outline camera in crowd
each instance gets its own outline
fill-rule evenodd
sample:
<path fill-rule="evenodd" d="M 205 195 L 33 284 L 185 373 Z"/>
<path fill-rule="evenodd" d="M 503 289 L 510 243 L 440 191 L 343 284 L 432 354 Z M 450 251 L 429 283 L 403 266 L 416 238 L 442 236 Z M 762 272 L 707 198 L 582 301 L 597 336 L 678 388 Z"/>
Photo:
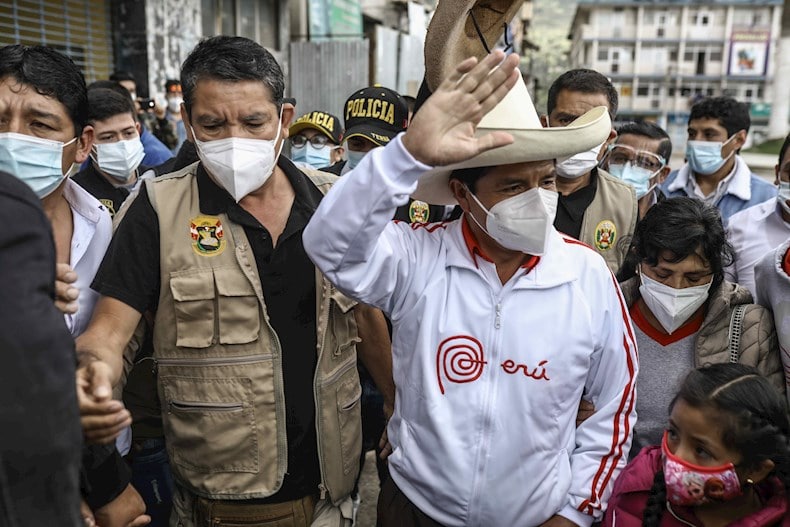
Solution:
<path fill-rule="evenodd" d="M 155 106 L 155 102 L 153 98 L 142 98 L 138 99 L 138 101 L 140 108 L 144 111 L 146 111 L 153 110 Z"/>

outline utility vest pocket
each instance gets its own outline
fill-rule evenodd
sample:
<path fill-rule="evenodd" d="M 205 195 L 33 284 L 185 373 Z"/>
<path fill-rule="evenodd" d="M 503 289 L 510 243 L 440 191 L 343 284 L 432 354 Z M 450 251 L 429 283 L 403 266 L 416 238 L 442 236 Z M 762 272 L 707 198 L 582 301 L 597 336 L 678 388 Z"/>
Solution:
<path fill-rule="evenodd" d="M 224 344 L 245 344 L 255 341 L 260 333 L 260 319 L 258 315 L 258 301 L 254 290 L 246 277 L 238 268 L 228 267 L 217 267 L 173 272 L 170 279 L 170 290 L 173 297 L 176 322 L 176 347 L 207 348 L 217 343 Z"/>
<path fill-rule="evenodd" d="M 252 356 L 186 359 L 182 358 L 157 359 L 159 376 L 159 390 L 162 403 L 163 422 L 172 469 L 180 481 L 185 483 L 197 494 L 215 499 L 232 498 L 242 488 L 244 496 L 257 495 L 261 497 L 270 495 L 278 489 L 282 481 L 284 466 L 276 455 L 267 455 L 262 448 L 270 452 L 278 450 L 277 418 L 275 409 L 273 355 L 254 355 Z"/>

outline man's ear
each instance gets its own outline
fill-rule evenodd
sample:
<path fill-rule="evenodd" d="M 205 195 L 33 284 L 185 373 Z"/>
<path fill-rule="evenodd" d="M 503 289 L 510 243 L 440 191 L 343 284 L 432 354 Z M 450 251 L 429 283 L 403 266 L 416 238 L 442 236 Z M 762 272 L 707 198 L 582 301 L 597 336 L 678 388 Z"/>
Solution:
<path fill-rule="evenodd" d="M 332 150 L 331 159 L 331 161 L 333 164 L 343 159 L 343 156 L 345 152 L 345 148 L 342 146 L 338 146 Z"/>
<path fill-rule="evenodd" d="M 747 134 L 746 130 L 740 130 L 734 135 L 733 143 L 735 143 L 735 152 L 739 152 L 744 145 L 746 140 Z"/>
<path fill-rule="evenodd" d="M 91 151 L 94 141 L 95 132 L 93 126 L 87 124 L 83 129 L 81 134 L 77 141 L 77 149 L 75 155 L 75 163 L 81 164 L 87 160 Z"/>
<path fill-rule="evenodd" d="M 289 133 L 289 129 L 290 125 L 293 120 L 295 113 L 295 108 L 293 104 L 285 102 L 287 103 L 282 103 L 282 116 L 281 121 L 282 131 L 281 135 L 283 139 L 288 138 L 290 134 Z"/>
<path fill-rule="evenodd" d="M 469 213 L 471 208 L 471 199 L 469 195 L 470 192 L 466 186 L 459 179 L 450 179 L 449 184 L 452 192 L 462 210 L 466 213 Z"/>
<path fill-rule="evenodd" d="M 549 124 L 548 115 L 544 114 L 543 113 L 540 117 L 541 124 L 542 124 L 544 128 L 548 128 L 549 126 Z"/>
<path fill-rule="evenodd" d="M 192 126 L 190 117 L 186 109 L 185 103 L 181 103 L 180 110 L 182 121 L 184 124 L 187 136 L 187 140 L 195 144 L 195 139 Z"/>
<path fill-rule="evenodd" d="M 614 142 L 617 137 L 616 129 L 612 128 L 607 139 L 603 144 L 600 150 L 599 150 L 597 159 L 599 163 L 607 153 L 609 145 Z"/>
<path fill-rule="evenodd" d="M 668 166 L 664 166 L 661 170 L 658 175 L 657 181 L 657 185 L 659 185 L 663 183 L 671 172 L 671 168 Z"/>

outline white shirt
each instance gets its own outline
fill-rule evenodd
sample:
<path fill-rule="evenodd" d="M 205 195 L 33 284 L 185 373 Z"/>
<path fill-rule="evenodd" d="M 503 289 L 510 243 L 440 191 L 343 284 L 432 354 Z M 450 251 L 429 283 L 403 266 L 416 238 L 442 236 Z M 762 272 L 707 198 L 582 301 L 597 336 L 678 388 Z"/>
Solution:
<path fill-rule="evenodd" d="M 322 201 L 303 234 L 305 250 L 330 281 L 347 294 L 384 311 L 393 323 L 393 375 L 397 389 L 395 412 L 388 426 L 388 437 L 395 450 L 388 459 L 391 477 L 404 493 L 421 511 L 446 526 L 539 525 L 557 513 L 585 527 L 601 516 L 613 483 L 627 459 L 635 416 L 636 347 L 625 304 L 604 260 L 590 248 L 551 229 L 548 250 L 530 272 L 522 268 L 503 286 L 493 264 L 471 254 L 461 219 L 452 223 L 410 224 L 390 221 L 396 208 L 406 203 L 426 167 L 412 158 L 397 137 L 385 147 L 372 150 L 353 170 L 341 178 Z M 597 412 L 577 428 L 575 420 L 582 395 L 594 403 Z"/>
<path fill-rule="evenodd" d="M 774 198 L 739 212 L 730 217 L 727 230 L 728 238 L 735 251 L 735 262 L 725 270 L 727 280 L 737 283 L 747 288 L 756 298 L 756 288 L 754 276 L 754 266 L 770 251 L 774 249 L 790 237 L 790 224 L 784 221 L 779 203 Z"/>
<path fill-rule="evenodd" d="M 708 195 L 704 194 L 697 183 L 696 179 L 693 175 L 688 163 L 681 167 L 676 178 L 668 187 L 669 191 L 685 190 L 687 195 L 696 197 L 711 205 L 715 205 L 725 194 L 731 194 L 745 201 L 751 200 L 751 171 L 741 156 L 736 155 L 732 171 L 723 179 L 719 183 L 715 191 Z"/>
<path fill-rule="evenodd" d="M 76 338 L 86 329 L 99 295 L 89 287 L 96 274 L 112 236 L 112 221 L 106 208 L 94 197 L 71 179 L 67 179 L 63 189 L 63 194 L 71 209 L 73 220 L 73 230 L 70 248 L 70 265 L 77 275 L 77 281 L 74 285 L 79 291 L 77 312 L 72 315 L 65 315 L 66 323 L 72 335 Z"/>

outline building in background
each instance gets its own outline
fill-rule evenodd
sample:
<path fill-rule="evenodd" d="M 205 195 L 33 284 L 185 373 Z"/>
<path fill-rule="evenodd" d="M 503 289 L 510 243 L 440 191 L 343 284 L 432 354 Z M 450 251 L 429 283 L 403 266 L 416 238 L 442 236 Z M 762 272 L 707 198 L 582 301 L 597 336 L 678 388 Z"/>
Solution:
<path fill-rule="evenodd" d="M 619 120 L 643 119 L 653 120 L 666 127 L 677 147 L 685 144 L 688 110 L 700 97 L 727 95 L 751 104 L 754 133 L 749 138 L 758 140 L 768 121 L 775 63 L 773 55 L 780 33 L 782 0 L 731 0 L 699 2 L 682 0 L 630 1 L 579 0 L 569 35 L 571 42 L 570 67 L 589 67 L 609 76 L 620 93 Z"/>

